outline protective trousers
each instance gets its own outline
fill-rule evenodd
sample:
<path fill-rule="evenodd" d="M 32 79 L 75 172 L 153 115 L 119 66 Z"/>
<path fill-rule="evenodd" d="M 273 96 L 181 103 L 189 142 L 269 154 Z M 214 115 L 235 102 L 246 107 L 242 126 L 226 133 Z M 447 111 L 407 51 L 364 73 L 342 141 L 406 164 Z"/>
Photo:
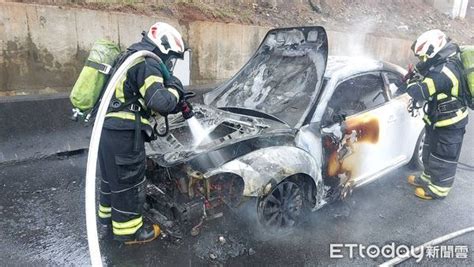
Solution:
<path fill-rule="evenodd" d="M 102 176 L 100 194 L 100 202 L 98 214 L 100 222 L 104 224 L 112 223 L 114 238 L 118 240 L 125 241 L 132 239 L 135 233 L 143 224 L 142 211 L 145 198 L 145 178 L 146 160 L 143 135 L 139 136 L 137 149 L 134 149 L 134 144 L 135 130 L 112 130 L 104 128 L 102 134 L 99 150 L 99 162 Z"/>
<path fill-rule="evenodd" d="M 465 132 L 465 127 L 458 128 L 446 127 L 433 129 L 432 126 L 427 125 L 425 128 L 426 137 L 423 152 L 423 159 L 424 171 L 421 175 L 421 179 L 425 182 L 424 187 L 433 198 L 443 198 L 447 196 L 453 184 L 457 168 L 457 164 L 461 150 L 463 139 Z"/>

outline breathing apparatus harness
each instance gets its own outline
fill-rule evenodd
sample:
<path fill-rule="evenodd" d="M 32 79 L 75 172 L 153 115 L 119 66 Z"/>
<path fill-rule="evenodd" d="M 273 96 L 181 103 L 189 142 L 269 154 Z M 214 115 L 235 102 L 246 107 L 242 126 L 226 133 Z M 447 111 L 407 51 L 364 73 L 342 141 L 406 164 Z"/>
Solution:
<path fill-rule="evenodd" d="M 459 85 L 459 95 L 457 96 L 449 95 L 454 99 L 445 101 L 438 101 L 438 95 L 444 93 L 439 91 L 432 95 L 430 100 L 421 105 L 415 100 L 411 99 L 408 107 L 408 111 L 414 118 L 416 110 L 422 109 L 425 114 L 430 118 L 433 118 L 433 128 L 440 116 L 454 112 L 457 110 L 466 106 L 464 94 L 464 86 L 466 86 L 464 79 L 461 79 Z M 431 62 L 419 62 L 415 68 L 412 63 L 408 67 L 408 73 L 404 76 L 404 81 L 410 81 L 407 83 L 417 82 L 421 81 L 432 68 L 441 64 L 453 63 L 459 73 L 463 73 L 463 68 L 460 60 L 456 58 L 456 55 L 443 58 L 439 58 Z"/>
<path fill-rule="evenodd" d="M 134 151 L 138 151 L 139 141 L 141 130 L 141 117 L 148 119 L 153 118 L 154 122 L 151 135 L 149 138 L 150 141 L 155 140 L 159 137 L 163 137 L 169 134 L 169 127 L 168 114 L 160 114 L 164 117 L 165 125 L 165 131 L 161 133 L 158 131 L 157 126 L 156 114 L 154 114 L 149 110 L 143 107 L 142 103 L 138 100 L 142 97 L 137 92 L 135 95 L 123 103 L 114 97 L 112 98 L 107 112 L 116 112 L 126 110 L 130 111 L 135 115 L 134 138 Z M 175 79 L 164 62 L 160 60 L 159 63 L 161 72 L 162 72 L 165 87 L 172 85 L 171 87 L 179 91 L 181 98 L 178 103 L 175 110 L 171 113 L 176 113 L 181 112 L 184 119 L 188 119 L 194 116 L 194 113 L 190 104 L 187 100 L 195 96 L 195 92 L 187 92 L 182 89 L 182 85 L 173 84 Z M 113 76 L 122 63 L 131 55 L 138 51 L 129 49 L 118 58 L 110 75 Z M 94 110 L 94 116 L 97 110 Z"/>

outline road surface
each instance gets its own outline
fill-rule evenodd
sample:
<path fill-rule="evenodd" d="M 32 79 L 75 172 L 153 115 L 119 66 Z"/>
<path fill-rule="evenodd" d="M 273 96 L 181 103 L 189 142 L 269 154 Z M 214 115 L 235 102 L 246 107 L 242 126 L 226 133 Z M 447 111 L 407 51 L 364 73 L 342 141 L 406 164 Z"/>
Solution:
<path fill-rule="evenodd" d="M 474 225 L 474 171 L 463 167 L 458 173 L 453 189 L 448 197 L 441 201 L 423 201 L 413 196 L 413 188 L 406 183 L 407 168 L 403 168 L 359 189 L 346 202 L 337 202 L 309 215 L 308 219 L 293 232 L 284 236 L 272 237 L 262 234 L 260 229 L 255 228 L 249 216 L 242 216 L 241 220 L 216 220 L 205 225 L 199 237 L 189 237 L 179 243 L 163 240 L 140 246 L 121 246 L 107 239 L 101 241 L 102 256 L 106 265 L 154 265 L 205 266 L 220 262 L 209 259 L 215 248 L 220 246 L 217 240 L 220 235 L 236 246 L 227 252 L 228 259 L 217 258 L 227 265 L 274 265 L 278 266 L 297 265 L 301 266 L 332 265 L 373 265 L 382 263 L 385 259 L 381 257 L 373 259 L 356 254 L 351 259 L 347 249 L 342 251 L 343 259 L 330 258 L 330 244 L 354 244 L 383 246 L 392 243 L 416 246 L 440 236 Z M 10 265 L 88 265 L 89 259 L 86 236 L 84 204 L 84 195 L 86 155 L 80 154 L 66 157 L 55 157 L 0 167 L 0 228 L 0 262 Z M 467 246 L 468 250 L 466 259 L 434 259 L 425 257 L 420 263 L 424 265 L 474 265 L 474 232 L 455 239 L 444 245 Z M 474 123 L 470 122 L 466 136 L 460 161 L 472 165 L 474 161 Z M 402 264 L 406 266 L 414 264 L 414 259 Z"/>

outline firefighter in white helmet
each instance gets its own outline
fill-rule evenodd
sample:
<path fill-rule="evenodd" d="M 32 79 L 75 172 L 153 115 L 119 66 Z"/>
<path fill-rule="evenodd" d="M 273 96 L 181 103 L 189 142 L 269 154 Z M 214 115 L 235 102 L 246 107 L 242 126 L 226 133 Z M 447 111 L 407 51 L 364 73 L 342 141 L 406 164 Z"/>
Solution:
<path fill-rule="evenodd" d="M 176 58 L 182 58 L 185 51 L 185 46 L 180 33 L 173 27 L 167 23 L 159 22 L 151 26 L 148 32 L 144 32 L 142 40 L 130 46 L 121 60 L 136 51 L 145 50 L 151 51 L 160 57 L 161 61 L 151 58 L 142 58 L 129 68 L 115 89 L 115 93 L 105 119 L 99 151 L 99 161 L 102 175 L 98 216 L 101 223 L 110 226 L 115 240 L 129 244 L 148 242 L 158 237 L 160 230 L 158 225 L 147 224 L 143 219 L 142 212 L 145 199 L 145 179 L 146 159 L 144 143 L 153 139 L 153 130 L 150 124 L 150 117 L 153 112 L 165 115 L 179 112 L 178 102 L 180 103 L 185 93 L 181 82 L 170 73 Z"/>
<path fill-rule="evenodd" d="M 453 184 L 466 126 L 468 119 L 468 111 L 463 98 L 464 97 L 462 88 L 463 84 L 462 67 L 459 56 L 460 52 L 458 45 L 452 43 L 441 30 L 431 30 L 422 34 L 413 44 L 411 48 L 420 61 L 415 68 L 414 75 L 410 75 L 408 82 L 401 87 L 416 101 L 425 103 L 423 109 L 425 114 L 424 118 L 426 138 L 422 157 L 424 169 L 420 176 L 410 175 L 407 181 L 416 187 L 415 195 L 420 198 L 429 200 L 434 199 L 441 199 L 447 196 Z"/>

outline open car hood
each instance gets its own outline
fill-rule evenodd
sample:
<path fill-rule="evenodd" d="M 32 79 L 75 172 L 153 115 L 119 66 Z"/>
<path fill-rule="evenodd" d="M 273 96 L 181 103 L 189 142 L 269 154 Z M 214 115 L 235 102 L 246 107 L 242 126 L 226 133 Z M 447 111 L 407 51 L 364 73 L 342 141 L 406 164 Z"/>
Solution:
<path fill-rule="evenodd" d="M 297 27 L 293 28 L 281 28 L 270 30 L 256 52 L 237 74 L 227 82 L 206 94 L 203 103 L 217 107 L 233 107 L 257 110 L 276 117 L 295 128 L 299 128 L 315 102 L 322 84 L 323 75 L 325 71 L 328 53 L 328 42 L 326 33 L 323 27 Z"/>

